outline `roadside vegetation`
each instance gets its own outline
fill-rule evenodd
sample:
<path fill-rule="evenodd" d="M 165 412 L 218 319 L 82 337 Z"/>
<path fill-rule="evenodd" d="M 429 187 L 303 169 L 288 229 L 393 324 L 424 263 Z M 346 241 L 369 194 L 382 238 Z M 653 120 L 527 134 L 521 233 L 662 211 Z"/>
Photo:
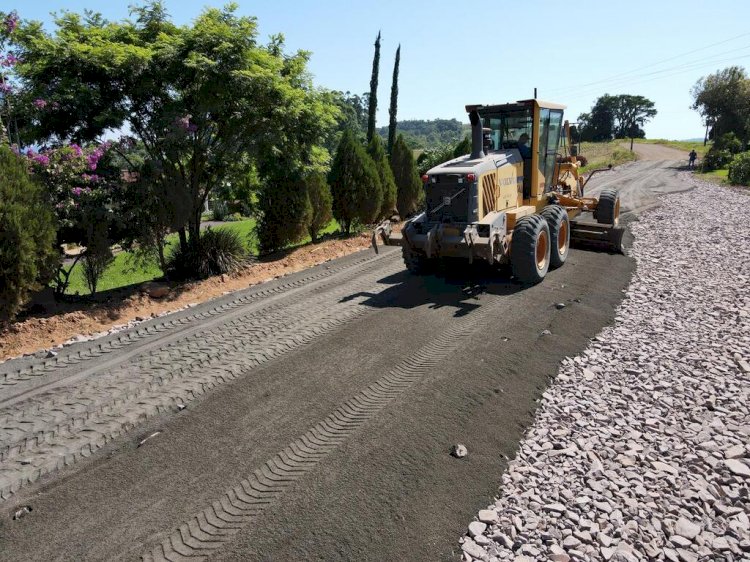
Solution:
<path fill-rule="evenodd" d="M 580 170 L 585 173 L 600 168 L 605 168 L 610 164 L 614 167 L 628 162 L 636 160 L 636 154 L 627 148 L 623 147 L 621 142 L 617 141 L 611 141 L 607 142 L 581 142 L 580 154 L 584 159 L 585 164 Z"/>
<path fill-rule="evenodd" d="M 52 33 L 35 22 L 22 20 L 16 12 L 0 13 L 0 143 L 7 153 L 5 166 L 35 188 L 39 210 L 34 215 L 18 214 L 18 230 L 27 238 L 19 243 L 6 236 L 0 238 L 0 257 L 9 276 L 6 319 L 12 319 L 36 289 L 51 286 L 57 298 L 79 296 L 159 278 L 174 282 L 239 271 L 252 258 L 337 236 L 353 236 L 370 223 L 394 215 L 397 200 L 410 210 L 419 206 L 413 187 L 419 181 L 414 161 L 390 154 L 375 131 L 376 93 L 380 62 L 380 34 L 376 40 L 370 93 L 361 95 L 327 90 L 312 83 L 306 51 L 288 52 L 280 34 L 261 44 L 256 18 L 235 15 L 235 6 L 208 8 L 190 25 L 174 25 L 160 0 L 131 7 L 132 19 L 113 23 L 94 13 L 66 13 L 55 19 Z M 396 50 L 390 108 L 389 146 L 402 146 L 405 141 L 396 134 L 400 49 Z M 207 218 L 224 224 L 208 229 L 202 224 Z M 337 161 L 358 163 L 340 171 Z M 78 248 L 74 255 L 65 255 L 61 248 Z M 368 182 L 357 175 L 364 168 Z"/>

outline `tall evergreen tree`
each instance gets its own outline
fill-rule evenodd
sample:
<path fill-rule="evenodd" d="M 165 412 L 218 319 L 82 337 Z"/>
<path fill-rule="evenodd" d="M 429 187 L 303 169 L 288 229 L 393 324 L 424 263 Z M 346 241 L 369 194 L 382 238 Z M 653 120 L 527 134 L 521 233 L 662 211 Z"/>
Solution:
<path fill-rule="evenodd" d="M 309 173 L 305 178 L 305 184 L 308 196 L 312 209 L 312 217 L 308 228 L 311 238 L 314 243 L 318 241 L 320 231 L 328 225 L 332 217 L 332 197 L 330 188 L 327 183 L 324 174 L 317 172 Z"/>
<path fill-rule="evenodd" d="M 399 45 L 396 52 L 392 82 L 391 97 L 389 111 L 389 119 L 388 142 L 387 146 L 388 154 L 392 153 L 394 143 L 396 138 L 397 118 L 398 79 L 399 66 L 400 62 L 400 45 Z"/>
<path fill-rule="evenodd" d="M 390 216 L 396 207 L 397 190 L 393 173 L 391 169 L 382 139 L 379 135 L 374 135 L 367 148 L 367 152 L 374 162 L 380 179 L 382 194 L 383 194 L 381 208 L 379 214 L 379 218 Z"/>
<path fill-rule="evenodd" d="M 380 212 L 382 200 L 382 193 L 379 176 L 374 163 L 360 143 L 355 138 L 351 131 L 347 130 L 343 134 L 335 155 L 329 178 L 333 200 L 333 214 L 341 226 L 343 231 L 347 235 L 351 233 L 351 228 L 354 223 L 366 224 L 375 220 Z"/>
<path fill-rule="evenodd" d="M 403 135 L 398 135 L 391 157 L 391 165 L 397 188 L 397 208 L 401 218 L 405 218 L 416 211 L 424 200 L 424 194 L 421 181 L 417 173 L 412 152 L 405 141 Z"/>
<path fill-rule="evenodd" d="M 370 91 L 368 113 L 368 118 L 367 141 L 369 143 L 375 133 L 377 101 L 377 95 L 379 68 L 381 32 L 379 32 L 374 45 L 375 47 L 375 51 L 373 61 L 372 74 L 370 84 Z"/>

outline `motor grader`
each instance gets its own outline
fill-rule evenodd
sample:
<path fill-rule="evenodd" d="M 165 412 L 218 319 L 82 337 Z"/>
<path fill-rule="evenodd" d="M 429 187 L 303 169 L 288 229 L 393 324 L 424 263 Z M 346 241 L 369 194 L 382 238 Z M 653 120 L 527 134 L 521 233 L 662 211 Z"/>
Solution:
<path fill-rule="evenodd" d="M 603 244 L 613 250 L 620 252 L 623 230 L 619 225 L 620 203 L 617 190 L 604 189 L 597 198 L 584 197 L 585 180 L 570 141 L 570 126 L 563 118 L 564 106 L 533 99 L 498 105 L 466 105 L 472 128 L 472 152 L 434 167 L 423 176 L 425 199 L 425 209 L 405 222 L 400 232 L 395 232 L 390 221 L 382 222 L 373 232 L 372 242 L 376 252 L 378 237 L 387 245 L 401 246 L 406 268 L 415 275 L 428 271 L 435 261 L 444 257 L 486 260 L 490 264 L 510 263 L 514 276 L 523 283 L 539 283 L 551 268 L 561 267 L 568 256 L 571 240 L 579 240 Z"/>

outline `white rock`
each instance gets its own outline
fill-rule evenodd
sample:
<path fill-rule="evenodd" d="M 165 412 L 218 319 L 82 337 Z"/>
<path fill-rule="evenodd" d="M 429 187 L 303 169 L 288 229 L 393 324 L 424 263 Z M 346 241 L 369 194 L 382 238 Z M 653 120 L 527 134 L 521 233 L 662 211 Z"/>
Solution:
<path fill-rule="evenodd" d="M 733 474 L 740 476 L 746 477 L 750 477 L 750 468 L 745 464 L 739 460 L 735 459 L 729 459 L 725 461 L 725 464 Z"/>
<path fill-rule="evenodd" d="M 678 535 L 691 540 L 695 538 L 701 531 L 701 527 L 685 518 L 679 518 L 675 527 L 675 533 Z"/>
<path fill-rule="evenodd" d="M 480 535 L 484 533 L 487 528 L 486 524 L 479 521 L 475 521 L 469 524 L 468 531 L 471 537 L 475 537 L 476 535 Z"/>

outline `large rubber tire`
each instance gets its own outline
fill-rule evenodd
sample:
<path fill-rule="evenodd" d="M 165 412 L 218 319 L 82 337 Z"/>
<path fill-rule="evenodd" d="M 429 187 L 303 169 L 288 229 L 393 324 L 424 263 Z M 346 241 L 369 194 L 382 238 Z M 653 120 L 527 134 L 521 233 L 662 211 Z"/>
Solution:
<path fill-rule="evenodd" d="M 619 194 L 617 190 L 611 189 L 605 189 L 600 193 L 595 215 L 597 222 L 601 224 L 610 224 L 617 225 L 619 222 L 620 206 Z"/>
<path fill-rule="evenodd" d="M 522 283 L 533 284 L 540 282 L 545 276 L 550 264 L 550 231 L 546 220 L 538 213 L 520 218 L 515 225 L 511 242 L 511 263 L 514 276 Z"/>
<path fill-rule="evenodd" d="M 430 271 L 432 264 L 432 260 L 430 260 L 425 256 L 413 252 L 406 246 L 402 246 L 402 255 L 405 266 L 409 272 L 415 275 L 422 275 L 427 273 Z"/>
<path fill-rule="evenodd" d="M 551 205 L 544 208 L 541 213 L 548 224 L 550 235 L 550 268 L 557 268 L 563 265 L 566 260 L 569 253 L 570 245 L 570 223 L 567 211 L 562 207 L 558 205 Z"/>

